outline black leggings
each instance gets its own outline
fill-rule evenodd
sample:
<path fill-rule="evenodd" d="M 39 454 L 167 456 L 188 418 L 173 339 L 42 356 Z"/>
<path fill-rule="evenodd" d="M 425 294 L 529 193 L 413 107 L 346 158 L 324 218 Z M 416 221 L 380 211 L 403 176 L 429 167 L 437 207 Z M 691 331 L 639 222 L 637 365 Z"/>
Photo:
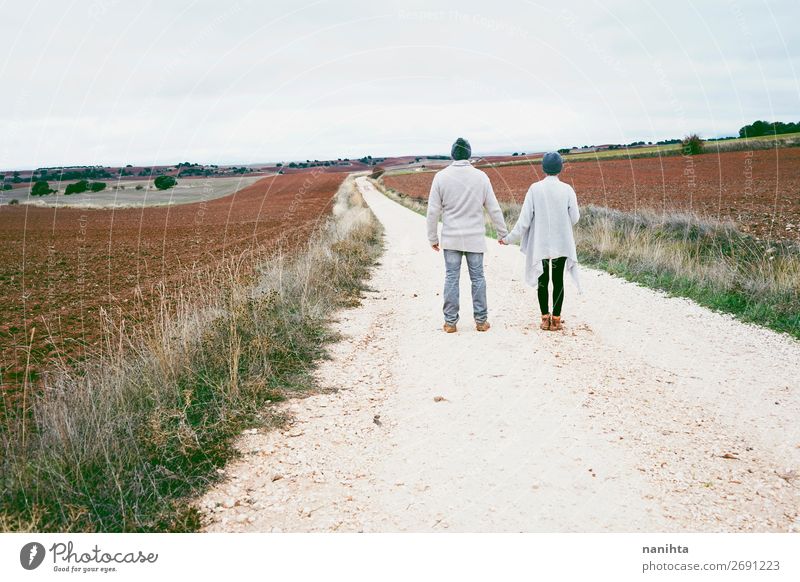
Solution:
<path fill-rule="evenodd" d="M 563 277 L 566 260 L 566 256 L 552 259 L 545 259 L 542 261 L 543 267 L 543 273 L 538 279 L 538 285 L 537 292 L 539 304 L 542 315 L 550 313 L 548 306 L 548 290 L 550 278 L 549 271 L 550 263 L 552 263 L 553 295 L 553 304 L 552 315 L 560 317 L 564 294 Z"/>

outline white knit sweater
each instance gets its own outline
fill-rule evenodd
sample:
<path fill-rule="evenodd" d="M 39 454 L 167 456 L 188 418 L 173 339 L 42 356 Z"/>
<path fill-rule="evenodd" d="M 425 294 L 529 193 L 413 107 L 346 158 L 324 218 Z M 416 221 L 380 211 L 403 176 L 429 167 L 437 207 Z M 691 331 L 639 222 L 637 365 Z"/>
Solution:
<path fill-rule="evenodd" d="M 580 215 L 575 191 L 570 185 L 560 181 L 557 176 L 548 176 L 542 180 L 532 184 L 527 193 L 517 223 L 511 232 L 504 238 L 504 242 L 511 243 L 521 239 L 520 250 L 526 255 L 525 266 L 525 281 L 532 286 L 538 286 L 538 277 L 543 273 L 542 260 L 548 258 L 567 257 L 566 266 L 576 285 L 580 289 L 577 264 L 577 255 L 572 226 L 578 222 Z"/>
<path fill-rule="evenodd" d="M 468 160 L 459 160 L 453 162 L 434 176 L 428 201 L 427 218 L 428 239 L 431 245 L 439 243 L 437 231 L 439 218 L 442 217 L 441 241 L 440 248 L 446 249 L 482 253 L 486 251 L 485 224 L 483 210 L 487 210 L 500 236 L 506 236 L 507 230 L 504 219 L 489 179 L 485 173 L 473 167 Z"/>

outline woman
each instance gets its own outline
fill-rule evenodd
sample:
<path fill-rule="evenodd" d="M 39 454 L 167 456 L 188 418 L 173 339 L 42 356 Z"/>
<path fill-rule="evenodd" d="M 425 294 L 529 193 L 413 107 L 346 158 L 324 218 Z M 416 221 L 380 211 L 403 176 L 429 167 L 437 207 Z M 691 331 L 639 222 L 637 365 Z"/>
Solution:
<path fill-rule="evenodd" d="M 562 330 L 561 311 L 564 297 L 563 276 L 565 269 L 569 272 L 580 292 L 577 266 L 578 262 L 572 226 L 579 220 L 579 210 L 575 192 L 570 185 L 560 181 L 558 176 L 563 166 L 563 160 L 557 152 L 549 152 L 543 156 L 542 167 L 547 177 L 531 185 L 526 195 L 519 218 L 513 230 L 505 237 L 498 240 L 500 244 L 505 245 L 521 240 L 520 249 L 526 256 L 525 267 L 525 279 L 528 284 L 536 287 L 541 314 L 541 330 Z M 549 306 L 548 290 L 550 279 L 549 271 L 552 267 L 553 286 L 552 311 Z"/>

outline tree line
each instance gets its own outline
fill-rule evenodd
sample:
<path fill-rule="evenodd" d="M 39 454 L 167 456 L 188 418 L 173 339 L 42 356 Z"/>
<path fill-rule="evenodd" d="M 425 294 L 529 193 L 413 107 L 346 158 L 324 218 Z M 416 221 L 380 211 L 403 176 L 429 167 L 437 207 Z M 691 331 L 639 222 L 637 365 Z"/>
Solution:
<path fill-rule="evenodd" d="M 739 137 L 743 138 L 776 135 L 800 132 L 800 122 L 771 122 L 759 120 L 744 126 L 739 131 Z"/>

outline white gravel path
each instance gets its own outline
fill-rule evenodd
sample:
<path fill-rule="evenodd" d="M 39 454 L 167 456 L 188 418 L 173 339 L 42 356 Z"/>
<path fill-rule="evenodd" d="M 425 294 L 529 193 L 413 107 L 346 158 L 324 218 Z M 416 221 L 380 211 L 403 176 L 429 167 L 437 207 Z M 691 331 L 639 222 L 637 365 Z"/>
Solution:
<path fill-rule="evenodd" d="M 360 307 L 343 312 L 337 325 L 344 337 L 318 372 L 322 385 L 335 391 L 281 405 L 293 421 L 287 430 L 242 435 L 243 458 L 228 465 L 225 481 L 197 502 L 213 531 L 800 531 L 800 342 L 592 270 L 583 269 L 584 294 L 579 297 L 567 281 L 563 333 L 539 331 L 535 291 L 522 283 L 522 257 L 517 248 L 491 244 L 485 259 L 492 330 L 480 334 L 473 328 L 466 268 L 462 280 L 462 316 L 457 335 L 440 331 L 443 258 L 426 245 L 424 218 L 386 199 L 362 178 L 357 183 L 386 231 L 386 252 L 370 283 L 373 288 Z"/>

